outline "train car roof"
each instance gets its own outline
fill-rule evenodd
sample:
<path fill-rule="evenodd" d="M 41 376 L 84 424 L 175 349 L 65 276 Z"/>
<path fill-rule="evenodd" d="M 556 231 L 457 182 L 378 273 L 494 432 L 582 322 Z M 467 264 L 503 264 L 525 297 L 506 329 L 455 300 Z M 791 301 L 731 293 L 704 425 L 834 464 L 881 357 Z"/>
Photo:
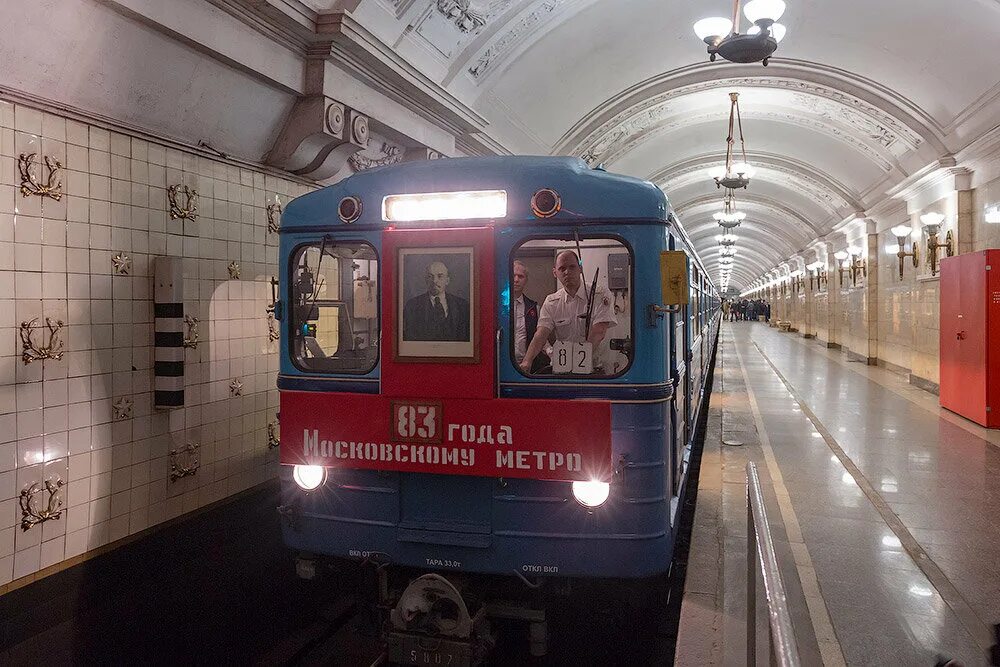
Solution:
<path fill-rule="evenodd" d="M 416 161 L 359 172 L 338 183 L 298 197 L 287 205 L 282 215 L 282 229 L 293 232 L 295 228 L 342 225 L 337 213 L 340 201 L 349 195 L 362 200 L 362 213 L 356 224 L 384 225 L 382 218 L 382 200 L 387 195 L 486 190 L 505 190 L 507 194 L 507 214 L 504 219 L 510 221 L 528 221 L 537 219 L 531 209 L 531 196 L 542 187 L 557 191 L 562 199 L 562 209 L 549 220 L 596 219 L 625 219 L 666 220 L 669 207 L 664 193 L 648 181 L 590 168 L 582 159 L 571 157 L 499 156 Z"/>

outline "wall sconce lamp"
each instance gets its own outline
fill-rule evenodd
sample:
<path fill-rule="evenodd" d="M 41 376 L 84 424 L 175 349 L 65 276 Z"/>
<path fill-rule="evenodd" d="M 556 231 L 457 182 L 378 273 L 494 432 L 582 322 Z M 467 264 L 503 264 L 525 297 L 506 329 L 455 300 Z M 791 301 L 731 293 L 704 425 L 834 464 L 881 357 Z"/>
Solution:
<path fill-rule="evenodd" d="M 912 257 L 912 262 L 915 269 L 918 265 L 918 246 L 913 242 L 911 252 L 905 252 L 906 238 L 911 235 L 912 229 L 906 225 L 899 225 L 894 227 L 890 230 L 892 234 L 896 236 L 898 244 L 898 249 L 896 254 L 898 258 L 899 270 L 899 279 L 902 280 L 904 273 L 904 259 L 907 257 Z"/>
<path fill-rule="evenodd" d="M 867 278 L 867 264 L 866 260 L 860 256 L 865 252 L 863 248 L 858 246 L 854 246 L 847 249 L 852 258 L 849 267 L 852 281 L 852 285 L 856 285 L 859 272 Z"/>
<path fill-rule="evenodd" d="M 798 270 L 790 274 L 790 277 L 794 293 L 798 293 L 804 289 L 804 271 Z"/>
<path fill-rule="evenodd" d="M 850 262 L 848 261 L 849 253 L 846 251 L 842 250 L 834 253 L 834 256 L 837 261 L 840 286 L 842 287 L 844 283 L 844 270 L 850 267 Z"/>
<path fill-rule="evenodd" d="M 827 272 L 825 269 L 825 262 L 818 261 L 811 264 L 806 267 L 809 272 L 811 290 L 817 289 L 823 285 L 827 284 Z"/>
<path fill-rule="evenodd" d="M 920 220 L 928 234 L 927 248 L 928 252 L 928 258 L 931 269 L 931 275 L 933 276 L 937 274 L 938 248 L 945 248 L 948 257 L 954 256 L 953 235 L 951 229 L 947 232 L 944 243 L 939 243 L 938 239 L 940 231 L 940 225 L 945 220 L 945 215 L 935 212 L 922 215 Z"/>

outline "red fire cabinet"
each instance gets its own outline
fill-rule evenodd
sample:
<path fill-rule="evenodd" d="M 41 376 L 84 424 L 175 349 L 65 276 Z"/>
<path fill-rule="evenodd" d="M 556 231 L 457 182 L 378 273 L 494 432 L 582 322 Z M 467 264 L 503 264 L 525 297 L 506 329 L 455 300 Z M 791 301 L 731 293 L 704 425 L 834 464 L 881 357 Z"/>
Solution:
<path fill-rule="evenodd" d="M 941 259 L 940 272 L 940 405 L 988 428 L 1000 428 L 1000 249 L 975 252 Z"/>

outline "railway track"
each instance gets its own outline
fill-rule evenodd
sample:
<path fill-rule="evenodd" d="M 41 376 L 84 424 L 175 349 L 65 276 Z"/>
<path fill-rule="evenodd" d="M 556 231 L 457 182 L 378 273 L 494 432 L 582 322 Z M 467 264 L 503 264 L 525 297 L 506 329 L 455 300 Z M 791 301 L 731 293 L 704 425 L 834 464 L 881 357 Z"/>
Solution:
<path fill-rule="evenodd" d="M 529 652 L 525 626 L 516 622 L 501 623 L 498 644 L 484 663 L 484 667 L 579 665 L 668 664 L 672 661 L 672 636 L 677 623 L 666 615 L 666 599 L 636 616 L 637 610 L 621 604 L 610 604 L 585 594 L 572 597 L 551 609 L 549 654 L 542 658 L 532 657 Z M 318 610 L 315 621 L 290 634 L 257 659 L 256 665 L 372 667 L 389 665 L 386 648 L 379 638 L 377 628 L 367 609 L 353 596 L 343 596 Z"/>
<path fill-rule="evenodd" d="M 383 665 L 387 664 L 384 648 L 372 630 L 368 612 L 360 606 L 354 596 L 344 596 L 319 609 L 315 621 L 285 637 L 256 661 L 257 666 L 292 665 L 304 667 L 333 666 L 355 667 Z"/>

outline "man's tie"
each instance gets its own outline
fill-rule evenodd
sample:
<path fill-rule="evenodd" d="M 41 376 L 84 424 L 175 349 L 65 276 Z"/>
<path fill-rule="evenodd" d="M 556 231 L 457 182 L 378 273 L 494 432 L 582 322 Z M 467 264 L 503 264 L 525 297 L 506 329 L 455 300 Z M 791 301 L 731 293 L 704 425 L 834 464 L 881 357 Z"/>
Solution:
<path fill-rule="evenodd" d="M 442 321 L 446 319 L 444 308 L 439 296 L 435 296 L 433 300 L 433 305 L 434 311 L 438 319 Z"/>

